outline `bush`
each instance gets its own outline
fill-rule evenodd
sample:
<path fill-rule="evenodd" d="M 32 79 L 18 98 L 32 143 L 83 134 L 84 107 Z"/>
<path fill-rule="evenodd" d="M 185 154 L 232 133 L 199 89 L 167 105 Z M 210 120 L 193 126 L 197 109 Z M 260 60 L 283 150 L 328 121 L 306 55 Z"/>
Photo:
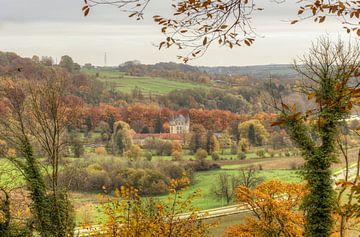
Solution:
<path fill-rule="evenodd" d="M 269 148 L 268 153 L 270 156 L 270 157 L 274 158 L 272 157 L 275 157 L 275 151 L 271 149 L 270 150 Z"/>
<path fill-rule="evenodd" d="M 182 151 L 182 145 L 177 141 L 173 141 L 172 144 L 172 153 L 176 151 L 181 153 Z"/>
<path fill-rule="evenodd" d="M 160 140 L 161 139 L 150 138 L 148 139 L 146 139 L 144 144 L 143 147 L 145 149 L 154 150 L 156 151 L 156 155 L 161 156 L 170 156 L 172 152 L 173 146 L 172 142 Z"/>
<path fill-rule="evenodd" d="M 86 180 L 82 181 L 84 182 L 84 186 L 86 190 L 94 191 L 96 190 L 100 190 L 104 187 L 109 187 L 111 184 L 111 180 L 108 173 L 104 170 L 103 170 L 96 165 L 90 165 L 87 169 L 87 176 Z"/>
<path fill-rule="evenodd" d="M 142 150 L 139 145 L 135 145 L 137 144 L 131 146 L 130 150 L 125 153 L 126 157 L 128 157 L 131 161 L 138 160 L 139 160 L 142 154 Z"/>
<path fill-rule="evenodd" d="M 205 160 L 208 155 L 208 153 L 206 152 L 207 151 L 201 148 L 200 148 L 198 149 L 197 150 L 195 156 L 197 160 Z"/>
<path fill-rule="evenodd" d="M 166 194 L 169 192 L 168 185 L 169 181 L 168 178 L 163 175 L 157 171 L 155 170 L 145 170 L 144 175 L 141 177 L 140 182 L 140 186 L 137 187 L 140 191 L 142 195 L 150 195 L 148 196 Z"/>
<path fill-rule="evenodd" d="M 162 171 L 165 175 L 171 179 L 178 179 L 182 177 L 185 172 L 186 174 L 186 172 L 185 168 L 175 164 L 174 165 L 172 161 L 169 165 L 166 164 L 161 167 Z"/>
<path fill-rule="evenodd" d="M 187 164 L 186 168 L 187 170 L 190 169 L 194 171 L 205 171 L 219 169 L 221 168 L 220 165 L 205 160 L 202 160 L 193 162 Z"/>
<path fill-rule="evenodd" d="M 144 156 L 147 161 L 151 161 L 152 159 L 152 153 L 150 152 L 146 152 L 145 151 Z"/>
<path fill-rule="evenodd" d="M 238 148 L 237 144 L 235 143 L 237 142 L 233 142 L 231 146 L 231 154 L 233 154 L 233 155 L 237 154 Z"/>
<path fill-rule="evenodd" d="M 174 151 L 174 153 L 173 151 L 171 155 L 173 160 L 174 161 L 178 161 L 182 160 L 182 153 L 178 151 Z"/>
<path fill-rule="evenodd" d="M 220 159 L 220 157 L 218 153 L 217 152 L 213 152 L 211 155 L 213 161 L 214 160 L 215 161 Z"/>
<path fill-rule="evenodd" d="M 237 158 L 240 160 L 245 160 L 246 158 L 246 153 L 244 152 L 240 152 L 237 154 Z"/>
<path fill-rule="evenodd" d="M 256 154 L 257 156 L 262 158 L 265 157 L 265 151 L 263 150 L 260 150 L 256 151 Z"/>
<path fill-rule="evenodd" d="M 102 146 L 98 147 L 95 148 L 95 153 L 98 155 L 106 155 L 107 153 L 106 148 Z"/>
<path fill-rule="evenodd" d="M 291 155 L 291 153 L 287 151 L 288 152 L 286 152 L 283 154 L 287 157 L 290 157 Z"/>
<path fill-rule="evenodd" d="M 64 167 L 59 177 L 59 184 L 63 187 L 68 187 L 70 190 L 77 191 L 101 192 L 104 185 L 109 191 L 111 191 L 123 185 L 129 185 L 139 189 L 142 195 L 157 195 L 169 193 L 168 186 L 170 179 L 179 178 L 186 172 L 191 180 L 193 174 L 192 170 L 204 170 L 216 168 L 218 166 L 206 162 L 197 164 L 191 167 L 186 164 L 170 162 L 171 161 L 156 162 L 156 166 L 151 162 L 145 161 L 129 162 L 119 158 L 113 157 L 102 157 L 100 158 L 91 158 L 84 160 L 77 160 Z"/>
<path fill-rule="evenodd" d="M 72 141 L 71 148 L 73 154 L 75 158 L 80 158 L 84 153 L 84 146 L 82 142 L 78 139 L 74 139 L 76 140 Z"/>

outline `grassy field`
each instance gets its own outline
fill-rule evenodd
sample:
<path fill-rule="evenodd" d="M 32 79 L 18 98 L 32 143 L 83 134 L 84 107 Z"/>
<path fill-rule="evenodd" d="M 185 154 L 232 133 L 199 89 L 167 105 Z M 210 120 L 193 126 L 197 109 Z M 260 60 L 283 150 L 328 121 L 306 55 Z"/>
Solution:
<path fill-rule="evenodd" d="M 187 188 L 183 193 L 183 197 L 186 197 L 195 191 L 200 190 L 201 196 L 193 200 L 193 205 L 200 209 L 208 209 L 226 206 L 227 204 L 225 200 L 217 199 L 212 193 L 212 189 L 218 177 L 221 173 L 225 173 L 234 175 L 238 175 L 239 171 L 235 169 L 231 170 L 230 169 L 226 170 L 221 169 L 219 170 L 199 172 L 196 173 L 195 183 Z M 94 222 L 102 222 L 105 217 L 101 212 L 101 208 L 98 202 L 99 201 L 98 194 L 94 193 L 73 193 L 72 195 L 74 204 L 77 211 L 77 221 L 81 222 L 85 215 L 91 215 Z M 288 182 L 301 182 L 301 178 L 297 171 L 285 170 L 264 170 L 259 172 L 259 177 L 262 177 L 266 180 L 273 179 L 277 179 Z M 166 201 L 168 195 L 157 197 L 161 200 Z"/>
<path fill-rule="evenodd" d="M 165 79 L 166 78 L 152 77 L 141 77 L 125 76 L 122 72 L 114 70 L 106 70 L 98 71 L 95 69 L 82 69 L 83 72 L 89 75 L 96 75 L 98 72 L 98 78 L 103 82 L 109 87 L 122 92 L 131 93 L 132 90 L 137 87 L 141 90 L 144 96 L 155 95 L 163 95 L 168 93 L 174 90 L 183 89 L 191 89 L 198 88 L 209 89 L 208 86 L 187 82 L 178 81 Z"/>

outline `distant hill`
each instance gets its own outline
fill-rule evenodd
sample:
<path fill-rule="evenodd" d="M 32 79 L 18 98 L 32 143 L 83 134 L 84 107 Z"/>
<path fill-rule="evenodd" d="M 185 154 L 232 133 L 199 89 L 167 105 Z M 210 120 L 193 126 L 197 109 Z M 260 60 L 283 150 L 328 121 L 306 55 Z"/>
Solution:
<path fill-rule="evenodd" d="M 271 75 L 273 76 L 285 78 L 296 78 L 298 75 L 294 69 L 293 69 L 291 64 L 275 64 L 265 65 L 243 66 L 217 66 L 213 67 L 207 66 L 193 66 L 185 64 L 170 62 L 161 62 L 153 65 L 135 64 L 128 62 L 119 66 L 119 70 L 127 73 L 136 71 L 137 72 L 141 71 L 152 72 L 152 73 L 157 72 L 157 73 L 167 71 L 197 74 L 206 73 L 214 75 L 239 76 L 245 76 L 252 77 L 260 79 L 267 78 Z"/>
<path fill-rule="evenodd" d="M 243 66 L 239 66 L 205 67 L 199 67 L 200 70 L 206 72 L 210 74 L 230 75 L 241 75 L 258 78 L 268 78 L 269 75 L 282 77 L 289 78 L 294 78 L 298 76 L 297 72 L 293 69 L 291 64 L 271 64 L 269 65 L 265 65 Z"/>

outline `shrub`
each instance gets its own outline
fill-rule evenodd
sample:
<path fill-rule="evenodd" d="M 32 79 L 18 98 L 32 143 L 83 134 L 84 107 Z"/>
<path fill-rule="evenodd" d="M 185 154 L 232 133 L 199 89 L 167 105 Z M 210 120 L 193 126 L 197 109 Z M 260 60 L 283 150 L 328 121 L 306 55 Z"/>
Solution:
<path fill-rule="evenodd" d="M 81 157 L 84 153 L 84 146 L 82 142 L 78 139 L 74 139 L 72 142 L 71 147 L 72 152 L 75 158 L 77 158 Z"/>
<path fill-rule="evenodd" d="M 173 145 L 171 142 L 153 138 L 148 138 L 150 139 L 146 139 L 143 148 L 145 149 L 154 150 L 156 151 L 156 155 L 163 156 L 167 156 L 171 155 L 173 147 Z M 177 148 L 179 148 L 178 146 Z"/>
<path fill-rule="evenodd" d="M 172 153 L 176 151 L 181 153 L 182 151 L 182 145 L 177 141 L 173 141 L 172 144 Z"/>
<path fill-rule="evenodd" d="M 219 169 L 221 168 L 220 165 L 204 160 L 199 160 L 201 161 L 197 161 L 189 163 L 186 166 L 186 170 L 190 169 L 194 171 L 205 171 Z"/>
<path fill-rule="evenodd" d="M 246 153 L 244 152 L 240 152 L 237 154 L 237 158 L 240 160 L 245 160 L 246 158 Z"/>
<path fill-rule="evenodd" d="M 102 146 L 98 147 L 95 148 L 95 153 L 98 155 L 106 155 L 107 153 L 106 148 Z"/>
<path fill-rule="evenodd" d="M 275 151 L 271 149 L 270 150 L 269 148 L 268 153 L 270 156 L 271 157 L 275 157 Z"/>
<path fill-rule="evenodd" d="M 246 152 L 248 149 L 250 145 L 249 144 L 248 140 L 246 138 L 242 138 L 239 142 L 239 146 L 242 152 Z"/>
<path fill-rule="evenodd" d="M 87 177 L 85 181 L 84 179 L 84 186 L 86 189 L 87 190 L 95 191 L 96 190 L 100 190 L 104 187 L 109 187 L 111 184 L 111 180 L 108 173 L 104 170 L 100 169 L 99 170 L 97 166 L 95 167 L 91 165 L 87 168 Z"/>
<path fill-rule="evenodd" d="M 172 164 L 168 165 L 163 165 L 162 169 L 164 174 L 171 179 L 177 179 L 181 178 L 186 171 L 185 168 L 175 164 Z M 173 163 L 172 161 L 171 163 Z"/>
<path fill-rule="evenodd" d="M 131 146 L 130 150 L 125 153 L 126 157 L 127 157 L 131 160 L 133 161 L 135 160 L 139 160 L 142 154 L 142 150 L 139 145 L 135 145 L 137 144 Z"/>
<path fill-rule="evenodd" d="M 217 168 L 217 166 L 204 161 L 205 162 L 190 167 L 186 164 L 178 163 L 167 161 L 157 162 L 155 167 L 153 162 L 144 161 L 130 162 L 114 157 L 104 157 L 100 158 L 91 158 L 84 160 L 77 160 L 64 167 L 59 177 L 59 184 L 64 187 L 68 187 L 70 190 L 77 191 L 84 191 L 101 192 L 104 185 L 109 191 L 111 191 L 124 185 L 130 185 L 140 190 L 141 195 L 157 195 L 169 193 L 168 187 L 170 179 L 182 177 L 182 174 L 187 173 L 189 178 L 193 178 L 193 174 L 192 170 L 204 170 Z"/>
<path fill-rule="evenodd" d="M 145 170 L 144 175 L 141 177 L 140 181 L 140 185 L 141 186 L 137 187 L 140 191 L 142 195 L 150 195 L 148 196 L 166 194 L 169 192 L 168 186 L 169 180 L 163 175 L 157 171 L 155 170 Z"/>
<path fill-rule="evenodd" d="M 148 151 L 144 153 L 144 156 L 147 161 L 151 161 L 152 159 L 152 153 Z"/>
<path fill-rule="evenodd" d="M 174 151 L 173 153 L 172 151 L 171 157 L 172 155 L 172 159 L 175 161 L 179 161 L 182 160 L 182 153 L 178 151 Z"/>
<path fill-rule="evenodd" d="M 237 142 L 233 142 L 231 146 L 231 154 L 233 154 L 233 155 L 237 154 L 238 148 L 237 144 L 235 143 Z"/>
<path fill-rule="evenodd" d="M 262 158 L 265 157 L 265 151 L 263 150 L 260 150 L 256 151 L 256 154 L 257 156 Z"/>
<path fill-rule="evenodd" d="M 200 148 L 198 149 L 197 150 L 195 156 L 197 160 L 205 160 L 208 155 L 208 153 L 206 152 L 207 151 L 201 148 Z"/>
<path fill-rule="evenodd" d="M 220 157 L 218 153 L 217 152 L 213 152 L 211 155 L 213 161 L 214 160 L 215 161 L 220 159 Z"/>
<path fill-rule="evenodd" d="M 290 157 L 291 155 L 292 154 L 288 151 L 283 154 L 287 157 Z"/>

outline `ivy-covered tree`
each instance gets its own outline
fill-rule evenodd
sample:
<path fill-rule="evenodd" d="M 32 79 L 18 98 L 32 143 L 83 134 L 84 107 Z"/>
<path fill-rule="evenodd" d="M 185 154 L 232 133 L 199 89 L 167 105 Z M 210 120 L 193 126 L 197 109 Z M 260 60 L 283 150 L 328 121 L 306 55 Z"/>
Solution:
<path fill-rule="evenodd" d="M 307 94 L 309 100 L 314 100 L 314 107 L 304 113 L 297 111 L 296 105 L 290 106 L 283 103 L 277 106 L 281 112 L 278 121 L 272 124 L 277 125 L 284 126 L 291 139 L 298 147 L 301 151 L 305 161 L 303 173 L 309 188 L 309 193 L 305 198 L 303 205 L 305 212 L 305 236 L 313 236 L 326 237 L 330 236 L 333 224 L 332 212 L 335 205 L 334 194 L 331 177 L 332 173 L 330 168 L 333 163 L 337 161 L 336 150 L 336 141 L 339 136 L 339 130 L 341 121 L 348 117 L 351 111 L 353 104 L 357 102 L 360 95 L 360 90 L 358 87 L 360 72 L 360 54 L 359 45 L 352 46 L 348 45 L 341 41 L 333 44 L 327 37 L 322 37 L 313 44 L 308 55 L 303 57 L 299 63 L 295 63 L 295 69 L 303 76 L 302 91 Z"/>

